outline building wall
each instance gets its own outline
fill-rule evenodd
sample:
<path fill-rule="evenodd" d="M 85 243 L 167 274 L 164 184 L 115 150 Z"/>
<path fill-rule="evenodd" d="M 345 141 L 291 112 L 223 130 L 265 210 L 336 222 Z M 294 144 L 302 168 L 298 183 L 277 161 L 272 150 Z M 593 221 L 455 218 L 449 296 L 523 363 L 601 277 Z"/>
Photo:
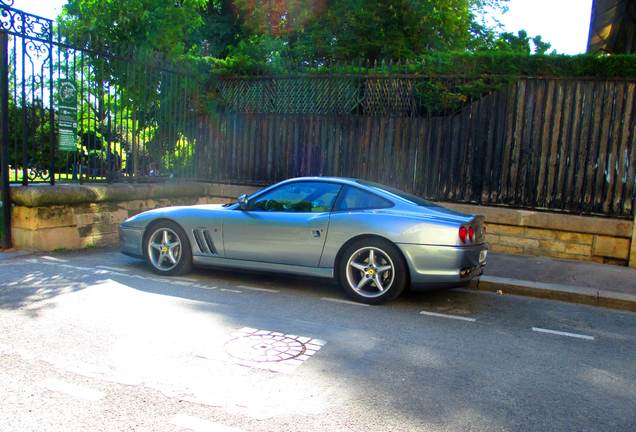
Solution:
<path fill-rule="evenodd" d="M 594 53 L 601 52 L 619 54 L 628 54 L 636 52 L 636 3 L 632 0 L 594 0 L 592 6 L 589 35 L 588 38 L 588 53 Z"/>

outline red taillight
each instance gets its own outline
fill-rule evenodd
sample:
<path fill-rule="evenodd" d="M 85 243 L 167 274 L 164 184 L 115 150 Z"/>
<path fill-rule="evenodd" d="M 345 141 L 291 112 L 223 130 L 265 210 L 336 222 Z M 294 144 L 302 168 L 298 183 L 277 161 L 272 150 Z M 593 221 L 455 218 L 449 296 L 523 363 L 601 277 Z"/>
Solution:
<path fill-rule="evenodd" d="M 461 226 L 459 229 L 459 237 L 462 243 L 465 243 L 468 232 L 468 231 L 465 226 Z"/>
<path fill-rule="evenodd" d="M 470 226 L 468 231 L 468 235 L 471 242 L 474 240 L 475 232 L 472 226 Z"/>

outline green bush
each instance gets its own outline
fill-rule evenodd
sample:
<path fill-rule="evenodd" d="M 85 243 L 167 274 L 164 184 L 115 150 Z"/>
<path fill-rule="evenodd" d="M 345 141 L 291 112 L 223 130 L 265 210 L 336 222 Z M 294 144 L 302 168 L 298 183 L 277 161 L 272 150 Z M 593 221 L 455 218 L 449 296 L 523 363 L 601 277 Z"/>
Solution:
<path fill-rule="evenodd" d="M 245 76 L 259 74 L 319 73 L 348 74 L 386 74 L 403 73 L 429 75 L 476 76 L 491 75 L 517 77 L 522 76 L 545 77 L 584 77 L 607 78 L 636 78 L 636 55 L 527 55 L 505 52 L 485 52 L 481 53 L 438 53 L 421 56 L 418 61 L 407 63 L 358 63 L 331 65 L 286 65 L 258 62 L 251 58 L 232 57 L 224 59 L 210 58 L 197 59 L 198 67 L 208 67 L 212 76 Z"/>

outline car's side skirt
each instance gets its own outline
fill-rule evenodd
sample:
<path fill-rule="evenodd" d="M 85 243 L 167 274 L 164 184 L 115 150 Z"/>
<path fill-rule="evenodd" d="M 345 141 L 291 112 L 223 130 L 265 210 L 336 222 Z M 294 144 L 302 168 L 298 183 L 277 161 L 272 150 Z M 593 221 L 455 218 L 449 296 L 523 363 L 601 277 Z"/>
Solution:
<path fill-rule="evenodd" d="M 254 261 L 240 260 L 219 257 L 199 256 L 194 255 L 193 258 L 193 264 L 201 266 L 224 267 L 238 269 L 245 269 L 258 271 L 284 273 L 317 277 L 330 278 L 334 278 L 334 273 L 333 268 L 328 268 L 310 267 L 289 265 Z"/>

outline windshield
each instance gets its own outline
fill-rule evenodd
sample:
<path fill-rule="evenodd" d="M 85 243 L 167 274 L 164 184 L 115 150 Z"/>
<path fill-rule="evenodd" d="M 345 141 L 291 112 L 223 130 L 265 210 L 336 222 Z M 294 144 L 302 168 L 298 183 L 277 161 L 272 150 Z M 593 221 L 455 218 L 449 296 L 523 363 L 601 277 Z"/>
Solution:
<path fill-rule="evenodd" d="M 365 186 L 385 191 L 395 195 L 408 201 L 419 206 L 428 207 L 441 207 L 436 204 L 422 198 L 416 195 L 402 191 L 398 189 L 386 186 L 378 183 L 361 180 L 355 180 L 359 183 Z"/>

